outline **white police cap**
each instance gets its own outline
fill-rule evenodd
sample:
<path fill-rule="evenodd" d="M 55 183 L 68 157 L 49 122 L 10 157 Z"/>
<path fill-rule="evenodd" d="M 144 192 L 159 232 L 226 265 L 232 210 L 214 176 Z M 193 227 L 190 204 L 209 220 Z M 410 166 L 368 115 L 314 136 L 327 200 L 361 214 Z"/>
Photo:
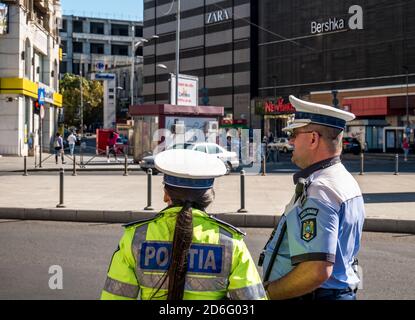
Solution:
<path fill-rule="evenodd" d="M 155 158 L 155 166 L 157 170 L 164 173 L 164 184 L 175 187 L 197 189 L 208 189 L 213 187 L 214 178 L 222 176 L 226 173 L 226 168 L 222 160 L 218 159 L 216 156 L 197 151 L 182 149 L 171 149 L 159 153 Z"/>
<path fill-rule="evenodd" d="M 311 102 L 301 100 L 291 95 L 289 99 L 291 103 L 296 110 L 295 114 L 295 118 L 287 127 L 283 128 L 283 131 L 288 131 L 305 126 L 309 124 L 314 124 L 332 127 L 342 130 L 346 129 L 345 128 L 346 122 L 353 120 L 356 116 L 352 113 L 345 111 L 329 106 Z"/>

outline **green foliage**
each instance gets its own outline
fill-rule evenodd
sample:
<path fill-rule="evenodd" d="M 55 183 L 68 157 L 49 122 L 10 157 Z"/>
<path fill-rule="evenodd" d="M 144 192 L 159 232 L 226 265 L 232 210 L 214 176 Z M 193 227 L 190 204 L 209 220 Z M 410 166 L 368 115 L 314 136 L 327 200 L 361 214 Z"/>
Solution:
<path fill-rule="evenodd" d="M 80 117 L 81 95 L 80 84 L 80 76 L 72 74 L 66 73 L 60 82 L 60 89 L 63 96 L 64 117 L 65 125 L 70 126 L 80 127 L 81 120 Z M 95 122 L 102 122 L 103 114 L 103 86 L 101 82 L 87 79 L 83 77 L 82 79 L 83 97 L 83 112 L 84 124 L 87 126 Z"/>

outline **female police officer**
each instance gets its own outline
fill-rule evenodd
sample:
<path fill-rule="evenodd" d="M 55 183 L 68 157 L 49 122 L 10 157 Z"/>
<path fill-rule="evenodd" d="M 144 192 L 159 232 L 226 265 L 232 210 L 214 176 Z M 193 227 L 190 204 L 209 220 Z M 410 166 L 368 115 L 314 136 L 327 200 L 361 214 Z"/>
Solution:
<path fill-rule="evenodd" d="M 204 210 L 214 199 L 213 185 L 214 178 L 225 174 L 226 168 L 221 160 L 201 152 L 175 149 L 159 153 L 155 159 L 155 167 L 164 174 L 164 200 L 169 206 L 152 219 L 133 223 L 126 225 L 125 232 L 112 259 L 101 299 L 136 299 L 140 293 L 140 299 L 166 299 L 170 300 L 193 299 L 223 299 L 227 297 L 233 299 L 266 299 L 266 295 L 254 263 L 243 240 L 241 231 L 208 215 Z"/>

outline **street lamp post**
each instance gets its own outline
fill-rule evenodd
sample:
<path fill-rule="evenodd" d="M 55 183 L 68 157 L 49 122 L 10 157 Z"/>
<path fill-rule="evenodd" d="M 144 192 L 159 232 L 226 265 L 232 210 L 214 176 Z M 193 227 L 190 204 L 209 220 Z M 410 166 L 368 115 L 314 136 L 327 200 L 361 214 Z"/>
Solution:
<path fill-rule="evenodd" d="M 81 141 L 83 140 L 84 134 L 83 108 L 83 88 L 82 79 L 83 75 L 82 68 L 83 67 L 82 62 L 82 57 L 81 55 L 80 62 L 80 98 L 81 102 L 80 109 L 81 130 Z"/>
<path fill-rule="evenodd" d="M 135 41 L 135 26 L 132 26 L 132 34 L 131 63 L 130 87 L 130 96 L 131 94 L 130 100 L 130 104 L 133 105 L 134 103 L 134 78 L 135 56 L 135 52 L 138 47 L 142 44 L 149 42 L 149 40 L 144 38 L 140 38 L 140 40 L 136 42 Z M 159 36 L 155 35 L 153 35 L 150 39 L 150 40 L 159 38 Z"/>
<path fill-rule="evenodd" d="M 407 66 L 403 66 L 403 67 L 406 71 L 406 123 L 408 129 L 410 124 L 409 121 L 409 86 L 409 67 Z"/>
<path fill-rule="evenodd" d="M 131 61 L 131 65 L 130 84 L 130 96 L 131 94 L 130 101 L 131 101 L 130 104 L 132 107 L 134 104 L 134 92 L 133 88 L 134 84 L 134 74 L 135 56 L 135 27 L 133 24 L 132 29 L 132 44 L 131 51 L 132 49 L 131 57 L 132 55 Z"/>
<path fill-rule="evenodd" d="M 176 41 L 176 79 L 175 88 L 176 86 L 175 94 L 176 98 L 175 102 L 176 106 L 178 105 L 178 101 L 179 93 L 178 94 L 179 86 L 179 81 L 180 61 L 180 0 L 177 0 L 177 22 Z"/>

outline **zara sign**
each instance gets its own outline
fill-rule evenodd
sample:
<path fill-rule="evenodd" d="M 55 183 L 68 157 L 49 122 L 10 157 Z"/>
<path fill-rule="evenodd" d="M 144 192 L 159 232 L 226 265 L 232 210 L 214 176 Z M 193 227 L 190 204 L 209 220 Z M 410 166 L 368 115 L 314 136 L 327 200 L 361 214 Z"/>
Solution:
<path fill-rule="evenodd" d="M 206 24 L 210 24 L 225 21 L 231 19 L 231 15 L 229 14 L 228 9 L 223 9 L 221 10 L 220 10 L 208 13 L 206 21 Z"/>

